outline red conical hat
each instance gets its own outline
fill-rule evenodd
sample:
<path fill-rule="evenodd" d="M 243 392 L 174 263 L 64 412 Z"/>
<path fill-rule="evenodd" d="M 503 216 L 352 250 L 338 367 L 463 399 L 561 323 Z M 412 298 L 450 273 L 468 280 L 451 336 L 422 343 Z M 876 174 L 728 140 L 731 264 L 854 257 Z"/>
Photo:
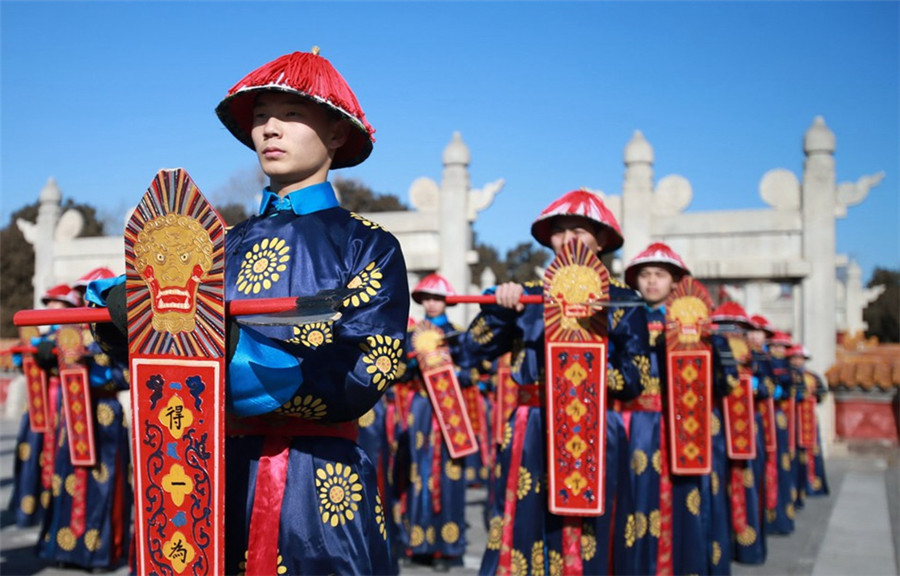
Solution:
<path fill-rule="evenodd" d="M 365 160 L 372 151 L 375 131 L 367 121 L 361 107 L 349 85 L 328 60 L 318 55 L 318 48 L 314 47 L 311 53 L 296 52 L 282 56 L 250 73 L 231 88 L 227 95 L 217 107 L 216 112 L 221 121 L 237 139 L 252 149 L 254 148 L 250 134 L 253 122 L 252 110 L 256 95 L 262 91 L 281 91 L 305 97 L 333 109 L 349 120 L 355 129 L 350 131 L 347 141 L 336 152 L 331 167 L 335 169 L 357 165 Z"/>
<path fill-rule="evenodd" d="M 42 297 L 41 300 L 44 305 L 48 304 L 51 301 L 57 301 L 65 303 L 71 306 L 76 307 L 81 304 L 81 297 L 79 293 L 66 284 L 59 284 L 47 290 Z"/>
<path fill-rule="evenodd" d="M 800 344 L 795 344 L 789 348 L 788 347 L 787 354 L 788 357 L 796 356 L 800 356 L 807 359 L 810 358 L 808 350 Z"/>
<path fill-rule="evenodd" d="M 769 338 L 775 333 L 768 320 L 764 316 L 760 315 L 752 315 L 750 319 L 751 324 L 755 329 L 764 331 Z"/>
<path fill-rule="evenodd" d="M 631 287 L 637 289 L 637 276 L 642 266 L 647 265 L 661 266 L 669 269 L 673 276 L 674 281 L 678 282 L 684 275 L 690 275 L 690 271 L 680 256 L 665 243 L 658 242 L 652 244 L 632 259 L 625 269 L 625 281 Z"/>
<path fill-rule="evenodd" d="M 738 324 L 747 327 L 751 327 L 752 323 L 743 307 L 736 302 L 729 301 L 723 303 L 714 309 L 709 319 L 714 323 L 723 324 L 727 323 L 732 324 Z"/>
<path fill-rule="evenodd" d="M 532 236 L 542 245 L 551 247 L 552 219 L 558 216 L 579 216 L 592 221 L 601 226 L 597 234 L 601 247 L 600 254 L 612 252 L 621 247 L 624 242 L 623 236 L 617 220 L 598 195 L 586 190 L 575 190 L 565 194 L 547 206 L 533 223 L 531 229 Z"/>
<path fill-rule="evenodd" d="M 89 283 L 96 280 L 112 278 L 115 277 L 115 273 L 107 267 L 99 267 L 90 271 L 73 283 L 72 287 L 76 289 L 85 289 Z"/>
<path fill-rule="evenodd" d="M 445 298 L 452 295 L 456 296 L 456 292 L 448 280 L 444 277 L 436 273 L 432 273 L 423 278 L 412 291 L 412 297 L 414 301 L 420 304 L 424 296 L 429 295 Z"/>
<path fill-rule="evenodd" d="M 784 332 L 780 331 L 775 331 L 770 337 L 768 341 L 770 345 L 779 345 L 789 347 L 792 345 L 792 341 L 790 335 Z"/>

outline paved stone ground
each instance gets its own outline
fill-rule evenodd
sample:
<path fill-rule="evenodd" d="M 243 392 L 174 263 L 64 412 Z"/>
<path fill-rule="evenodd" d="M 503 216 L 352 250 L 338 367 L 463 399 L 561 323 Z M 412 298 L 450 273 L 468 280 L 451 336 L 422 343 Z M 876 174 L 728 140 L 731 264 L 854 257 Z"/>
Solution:
<path fill-rule="evenodd" d="M 735 576 L 754 575 L 809 575 L 820 576 L 845 575 L 874 576 L 900 574 L 900 448 L 868 444 L 836 447 L 825 466 L 831 491 L 830 497 L 808 499 L 804 508 L 798 511 L 795 534 L 768 538 L 768 561 L 762 566 L 731 565 Z M 0 575 L 72 576 L 82 571 L 61 569 L 35 558 L 34 545 L 38 537 L 38 528 L 20 529 L 12 525 L 12 517 L 5 510 L 0 517 Z M 481 513 L 487 493 L 482 489 L 472 489 L 467 494 L 468 547 L 463 566 L 453 568 L 449 574 L 470 575 L 477 573 L 487 536 Z M 17 419 L 1 418 L 0 423 L 0 505 L 4 508 L 10 499 Z M 402 569 L 403 576 L 435 575 L 431 567 L 413 564 Z M 116 576 L 129 574 L 126 566 L 121 566 L 108 573 Z"/>

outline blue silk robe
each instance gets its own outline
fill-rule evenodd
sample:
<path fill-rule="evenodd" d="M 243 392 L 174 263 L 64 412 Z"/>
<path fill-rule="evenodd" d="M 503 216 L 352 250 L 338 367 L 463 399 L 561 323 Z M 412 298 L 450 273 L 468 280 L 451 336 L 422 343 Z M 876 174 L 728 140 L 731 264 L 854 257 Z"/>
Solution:
<path fill-rule="evenodd" d="M 793 393 L 793 384 L 789 370 L 787 358 L 770 357 L 775 381 L 774 393 L 777 447 L 777 505 L 773 508 L 767 507 L 767 532 L 771 534 L 791 534 L 794 530 L 795 507 L 794 503 L 797 496 L 794 467 L 795 453 L 791 453 L 789 446 L 790 440 L 789 417 L 793 418 L 796 426 L 796 414 L 790 414 L 788 401 Z"/>
<path fill-rule="evenodd" d="M 383 574 L 393 572 L 385 518 L 389 510 L 378 494 L 375 466 L 354 439 L 328 433 L 296 431 L 298 425 L 344 430 L 374 407 L 395 378 L 403 350 L 409 306 L 409 293 L 404 259 L 397 239 L 377 224 L 339 207 L 332 186 L 326 182 L 293 192 L 283 200 L 266 190 L 259 214 L 235 226 L 226 236 L 226 299 L 234 299 L 314 295 L 322 290 L 349 287 L 356 291 L 344 300 L 340 319 L 295 326 L 240 327 L 236 349 L 227 369 L 227 406 L 234 423 L 259 428 L 254 432 L 226 439 L 227 482 L 226 487 L 226 570 L 230 573 L 245 570 L 255 497 L 268 498 L 277 490 L 283 499 L 279 510 L 259 509 L 259 513 L 280 515 L 278 535 L 264 534 L 262 538 L 277 538 L 279 574 Z M 288 467 L 282 486 L 259 474 L 262 450 L 274 444 Z"/>
<path fill-rule="evenodd" d="M 562 517 L 549 513 L 546 490 L 546 417 L 544 406 L 518 405 L 507 423 L 496 466 L 497 484 L 491 506 L 487 547 L 480 570 L 480 574 L 494 574 L 501 570 L 511 570 L 513 574 L 534 573 L 555 573 L 562 568 Z M 608 402 L 606 440 L 606 490 L 605 515 L 584 518 L 581 523 L 581 559 L 584 574 L 633 574 L 632 553 L 635 537 L 633 498 L 628 471 L 628 441 L 622 417 L 611 408 L 612 399 L 630 400 L 640 393 L 642 373 L 646 376 L 649 364 L 646 354 L 646 324 L 633 308 L 609 309 L 609 342 L 607 382 Z M 465 366 L 475 366 L 512 350 L 512 378 L 520 386 L 544 383 L 545 356 L 543 305 L 528 305 L 522 313 L 495 305 L 484 305 L 463 337 Z M 507 487 L 513 445 L 518 442 L 522 447 L 517 486 Z M 512 527 L 510 566 L 499 566 L 505 524 Z M 639 301 L 636 291 L 610 284 L 610 299 Z M 507 489 L 517 497 L 515 518 L 504 518 Z M 525 284 L 525 294 L 543 294 L 540 283 Z"/>
<path fill-rule="evenodd" d="M 737 468 L 741 471 L 744 489 L 745 503 L 747 511 L 747 530 L 735 534 L 733 561 L 745 564 L 763 564 L 767 558 L 765 513 L 766 483 L 766 465 L 768 457 L 766 450 L 766 440 L 762 415 L 757 411 L 755 415 L 756 429 L 756 459 L 749 461 L 732 461 L 732 469 Z M 753 375 L 754 399 L 760 401 L 767 399 L 774 390 L 774 382 L 768 355 L 761 351 L 753 350 L 751 361 L 751 370 Z"/>

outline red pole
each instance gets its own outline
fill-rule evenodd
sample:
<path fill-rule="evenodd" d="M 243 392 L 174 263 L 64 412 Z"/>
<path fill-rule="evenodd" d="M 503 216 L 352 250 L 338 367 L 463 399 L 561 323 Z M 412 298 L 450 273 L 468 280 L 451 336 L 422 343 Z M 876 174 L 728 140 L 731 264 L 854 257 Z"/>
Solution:
<path fill-rule="evenodd" d="M 45 310 L 22 310 L 16 313 L 13 318 L 15 326 L 36 326 L 58 324 L 102 323 L 112 321 L 108 309 L 104 308 L 76 307 L 76 308 Z M 294 310 L 297 306 L 297 297 L 284 297 L 278 298 L 237 300 L 226 302 L 226 315 L 237 316 L 259 314 L 269 314 Z"/>
<path fill-rule="evenodd" d="M 458 295 L 456 296 L 446 296 L 446 304 L 496 304 L 496 295 Z M 520 297 L 519 302 L 525 304 L 541 304 L 545 301 L 543 295 L 539 294 L 535 295 L 524 295 Z"/>

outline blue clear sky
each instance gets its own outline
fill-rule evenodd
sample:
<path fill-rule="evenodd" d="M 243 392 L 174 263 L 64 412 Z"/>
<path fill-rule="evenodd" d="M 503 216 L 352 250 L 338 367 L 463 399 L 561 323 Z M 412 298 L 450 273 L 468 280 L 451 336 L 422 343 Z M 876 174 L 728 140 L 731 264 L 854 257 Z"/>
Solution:
<path fill-rule="evenodd" d="M 213 2 L 60 2 L 3 0 L 0 4 L 0 146 L 0 225 L 6 225 L 12 212 L 33 201 L 50 176 L 55 177 L 65 197 L 90 204 L 121 221 L 126 209 L 137 202 L 159 168 L 184 167 L 213 201 L 232 176 L 254 170 L 255 158 L 220 125 L 212 110 L 233 83 L 250 70 L 284 53 L 317 45 L 350 82 L 377 132 L 375 150 L 366 164 L 337 173 L 408 201 L 408 186 L 421 175 L 440 181 L 442 150 L 458 130 L 472 153 L 471 178 L 475 188 L 502 177 L 507 185 L 476 225 L 478 238 L 503 250 L 527 239 L 531 220 L 560 193 L 584 186 L 620 195 L 623 176 L 622 151 L 635 130 L 641 130 L 656 152 L 655 177 L 678 173 L 691 181 L 695 195 L 688 211 L 766 207 L 758 192 L 759 179 L 770 169 L 787 168 L 800 177 L 803 165 L 802 137 L 816 116 L 822 115 L 837 138 L 836 166 L 839 183 L 884 170 L 885 180 L 837 226 L 838 250 L 859 261 L 866 281 L 876 265 L 900 268 L 900 2 Z"/>

